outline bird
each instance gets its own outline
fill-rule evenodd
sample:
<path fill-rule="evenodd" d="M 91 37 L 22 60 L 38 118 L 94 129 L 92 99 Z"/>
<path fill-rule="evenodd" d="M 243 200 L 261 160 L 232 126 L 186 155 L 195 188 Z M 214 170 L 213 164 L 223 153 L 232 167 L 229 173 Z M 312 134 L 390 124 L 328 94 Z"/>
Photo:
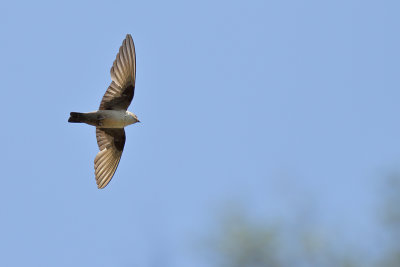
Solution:
<path fill-rule="evenodd" d="M 102 189 L 106 187 L 113 177 L 119 164 L 125 144 L 126 137 L 124 127 L 133 124 L 140 122 L 137 116 L 131 112 L 127 110 L 134 96 L 136 75 L 136 58 L 134 42 L 131 35 L 127 34 L 125 39 L 124 39 L 110 71 L 112 81 L 105 93 L 102 99 L 98 111 L 84 113 L 76 112 L 71 112 L 68 122 L 73 123 L 85 123 L 96 127 L 96 137 L 98 146 L 100 150 L 96 156 L 94 161 L 95 177 L 98 189 Z"/>

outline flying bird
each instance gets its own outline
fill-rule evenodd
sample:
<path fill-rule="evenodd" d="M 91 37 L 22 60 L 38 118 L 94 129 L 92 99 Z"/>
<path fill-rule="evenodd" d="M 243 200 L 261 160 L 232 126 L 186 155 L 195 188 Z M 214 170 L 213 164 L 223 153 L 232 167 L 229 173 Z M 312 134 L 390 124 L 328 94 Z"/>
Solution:
<path fill-rule="evenodd" d="M 94 163 L 96 183 L 99 189 L 105 188 L 112 178 L 118 166 L 124 147 L 126 137 L 124 127 L 128 125 L 140 122 L 137 116 L 127 110 L 134 96 L 136 73 L 136 60 L 134 43 L 130 34 L 127 35 L 120 48 L 112 67 L 110 71 L 112 81 L 102 99 L 100 105 L 99 110 L 87 113 L 71 112 L 68 122 L 73 123 L 85 123 L 96 127 L 96 135 L 98 146 L 100 151 L 95 158 Z"/>

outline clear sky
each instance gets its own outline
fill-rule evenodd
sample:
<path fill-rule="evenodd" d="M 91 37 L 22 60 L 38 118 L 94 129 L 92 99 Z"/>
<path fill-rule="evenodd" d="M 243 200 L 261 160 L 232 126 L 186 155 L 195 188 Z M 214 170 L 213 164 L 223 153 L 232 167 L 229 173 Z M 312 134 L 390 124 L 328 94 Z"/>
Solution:
<path fill-rule="evenodd" d="M 1 127 L 0 136 L 2 141 L 0 203 L 0 266 L 160 266 L 169 267 L 208 266 L 195 251 L 196 241 L 208 235 L 220 207 L 233 200 L 242 203 L 257 216 L 290 218 L 290 214 L 297 213 L 292 203 L 304 203 L 303 207 L 316 208 L 318 220 L 343 230 L 350 240 L 362 239 L 372 227 L 374 218 L 371 208 L 376 204 L 377 181 L 387 172 L 398 168 L 400 161 L 400 106 L 399 1 L 340 0 L 332 1 L 170 1 L 3 1 L 0 5 L 2 12 L 0 19 Z M 132 34 L 137 51 L 137 77 L 135 97 L 130 108 L 143 122 L 126 128 L 127 141 L 119 167 L 111 183 L 103 190 L 97 190 L 94 177 L 93 161 L 98 150 L 93 127 L 67 123 L 70 111 L 92 111 L 98 108 L 100 100 L 111 80 L 109 70 L 126 33 Z"/>

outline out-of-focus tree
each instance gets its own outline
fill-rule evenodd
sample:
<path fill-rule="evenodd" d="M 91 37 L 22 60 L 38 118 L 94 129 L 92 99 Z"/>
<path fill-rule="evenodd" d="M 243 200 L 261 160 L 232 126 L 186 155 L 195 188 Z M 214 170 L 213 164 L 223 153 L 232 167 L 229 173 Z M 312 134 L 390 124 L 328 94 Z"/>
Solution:
<path fill-rule="evenodd" d="M 215 234 L 208 243 L 209 252 L 213 255 L 212 266 L 227 267 L 333 267 L 400 267 L 400 173 L 387 176 L 383 189 L 379 194 L 379 198 L 382 202 L 378 203 L 379 211 L 377 217 L 382 223 L 382 232 L 385 236 L 384 241 L 380 240 L 379 235 L 370 235 L 371 239 L 377 238 L 376 243 L 381 251 L 370 253 L 364 250 L 362 243 L 349 246 L 339 238 L 335 238 L 336 243 L 329 238 L 329 233 L 319 230 L 318 224 L 314 224 L 306 219 L 313 217 L 312 211 L 302 215 L 298 215 L 298 220 L 292 218 L 296 223 L 290 223 L 283 221 L 260 219 L 252 219 L 240 205 L 234 205 L 237 209 L 230 208 L 222 218 L 221 222 Z M 368 254 L 374 254 L 373 258 Z"/>
<path fill-rule="evenodd" d="M 383 218 L 383 223 L 384 231 L 386 231 L 388 243 L 383 253 L 383 259 L 380 265 L 387 267 L 400 267 L 400 173 L 394 173 L 389 175 L 384 185 L 384 189 L 382 194 L 383 206 L 379 215 Z"/>
<path fill-rule="evenodd" d="M 322 236 L 310 231 L 301 228 L 293 229 L 280 223 L 271 224 L 264 221 L 257 220 L 257 223 L 251 220 L 248 215 L 242 212 L 234 212 L 230 211 L 223 219 L 215 238 L 208 243 L 214 245 L 208 246 L 214 255 L 213 263 L 217 266 L 230 267 L 311 267 L 318 266 L 335 267 L 339 266 L 344 267 L 354 267 L 363 266 L 349 255 L 340 253 L 326 240 Z"/>
<path fill-rule="evenodd" d="M 230 215 L 225 217 L 218 240 L 215 240 L 214 247 L 220 254 L 219 264 L 222 266 L 231 267 L 240 267 L 244 266 L 261 267 L 265 266 L 278 267 L 282 267 L 279 257 L 278 232 L 274 227 L 266 227 L 263 225 L 257 225 L 252 223 L 245 217 L 237 213 L 231 213 Z"/>

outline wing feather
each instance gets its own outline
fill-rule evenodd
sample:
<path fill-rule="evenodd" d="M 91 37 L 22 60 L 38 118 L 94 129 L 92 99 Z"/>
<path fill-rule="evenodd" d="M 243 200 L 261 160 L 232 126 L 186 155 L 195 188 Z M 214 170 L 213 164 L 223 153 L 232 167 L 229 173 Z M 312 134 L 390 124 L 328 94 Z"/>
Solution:
<path fill-rule="evenodd" d="M 96 182 L 99 189 L 104 188 L 111 180 L 117 168 L 121 158 L 125 142 L 125 132 L 123 128 L 110 129 L 106 128 L 96 128 L 96 137 L 100 151 L 95 158 L 94 163 Z"/>
<path fill-rule="evenodd" d="M 132 37 L 129 33 L 124 40 L 121 46 L 114 62 L 111 68 L 110 73 L 112 81 L 106 92 L 103 97 L 100 106 L 99 110 L 127 110 L 134 96 L 135 83 L 136 71 L 136 60 L 135 49 Z"/>

